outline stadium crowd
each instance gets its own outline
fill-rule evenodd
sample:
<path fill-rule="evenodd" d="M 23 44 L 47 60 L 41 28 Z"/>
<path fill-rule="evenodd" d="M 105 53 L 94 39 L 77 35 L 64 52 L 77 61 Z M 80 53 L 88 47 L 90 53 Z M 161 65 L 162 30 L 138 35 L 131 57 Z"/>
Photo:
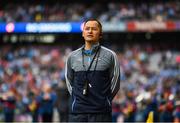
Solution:
<path fill-rule="evenodd" d="M 36 122 L 41 121 L 52 121 L 54 109 L 58 111 L 61 121 L 67 121 L 68 105 L 68 95 L 64 79 L 64 63 L 67 56 L 72 49 L 72 48 L 64 46 L 40 46 L 42 45 L 20 46 L 7 45 L 0 48 L 0 114 L 0 121 L 32 121 Z M 121 89 L 113 101 L 112 113 L 113 117 L 113 121 L 132 122 L 146 121 L 147 118 L 150 111 L 153 111 L 154 115 L 154 121 L 167 122 L 180 121 L 180 68 L 180 52 L 172 49 L 159 50 L 155 49 L 150 45 L 126 45 L 122 48 L 117 45 L 112 45 L 111 48 L 117 51 L 118 56 L 121 67 Z M 51 116 L 51 119 L 47 119 L 46 115 Z"/>
<path fill-rule="evenodd" d="M 58 121 L 66 122 L 68 118 L 68 108 L 69 96 L 65 82 L 64 73 L 65 59 L 72 50 L 69 46 L 33 45 L 26 46 L 0 45 L 0 121 L 10 122 L 14 121 L 37 122 L 46 121 L 50 122 L 54 120 L 54 112 L 58 112 Z M 154 121 L 159 122 L 180 122 L 180 51 L 169 48 L 161 50 L 149 44 L 145 45 L 137 44 L 139 45 L 124 45 L 123 47 L 118 45 L 111 45 L 110 48 L 115 50 L 118 56 L 121 68 L 121 88 L 113 100 L 112 109 L 113 122 L 142 122 L 146 121 L 150 112 L 153 111 Z M 180 20 L 180 1 L 176 0 L 172 1 L 163 1 L 141 2 L 107 2 L 103 4 L 100 2 L 85 3 L 81 2 L 72 3 L 60 2 L 49 3 L 23 2 L 20 4 L 11 2 L 7 4 L 2 2 L 0 10 L 0 22 L 60 22 L 83 21 L 89 18 L 96 18 L 103 22 L 107 22 L 140 21 L 157 21 Z"/>
<path fill-rule="evenodd" d="M 160 21 L 175 20 L 179 20 L 180 18 L 180 2 L 176 0 L 177 1 L 165 1 L 143 2 L 138 3 L 134 2 L 107 2 L 104 4 L 100 3 L 102 2 L 82 3 L 83 2 L 75 3 L 70 3 L 72 2 L 66 3 L 61 3 L 59 2 L 51 4 L 51 3 L 22 2 L 21 4 L 17 3 L 10 3 L 3 5 L 1 9 L 0 10 L 0 22 L 61 22 L 82 21 L 88 18 L 97 18 L 102 22 L 116 22 L 134 20 L 142 21 L 151 20 Z"/>

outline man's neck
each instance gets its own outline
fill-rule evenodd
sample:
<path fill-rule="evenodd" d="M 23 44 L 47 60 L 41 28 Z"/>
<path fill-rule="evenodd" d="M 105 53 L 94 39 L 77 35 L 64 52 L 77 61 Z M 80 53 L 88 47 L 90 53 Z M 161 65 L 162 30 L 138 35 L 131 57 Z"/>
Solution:
<path fill-rule="evenodd" d="M 98 42 L 93 43 L 89 42 L 85 42 L 85 50 L 91 50 L 92 46 L 98 44 Z"/>

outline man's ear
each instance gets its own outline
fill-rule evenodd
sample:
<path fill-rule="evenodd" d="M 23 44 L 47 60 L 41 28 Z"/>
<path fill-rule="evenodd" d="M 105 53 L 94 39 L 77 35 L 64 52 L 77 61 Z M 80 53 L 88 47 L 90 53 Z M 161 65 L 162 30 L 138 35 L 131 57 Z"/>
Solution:
<path fill-rule="evenodd" d="M 100 38 L 102 38 L 102 31 L 99 35 Z"/>
<path fill-rule="evenodd" d="M 84 37 L 84 33 L 82 31 L 82 37 Z"/>

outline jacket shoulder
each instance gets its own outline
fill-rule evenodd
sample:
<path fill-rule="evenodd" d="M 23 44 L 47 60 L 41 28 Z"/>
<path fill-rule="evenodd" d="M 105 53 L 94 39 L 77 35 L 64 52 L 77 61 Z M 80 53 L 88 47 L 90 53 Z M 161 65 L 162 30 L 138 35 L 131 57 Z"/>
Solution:
<path fill-rule="evenodd" d="M 77 55 L 78 54 L 79 54 L 82 48 L 79 48 L 75 50 L 70 53 L 69 54 L 67 58 L 70 58 Z"/>
<path fill-rule="evenodd" d="M 112 50 L 103 46 L 101 46 L 103 53 L 105 53 L 106 55 L 113 56 L 117 54 Z"/>

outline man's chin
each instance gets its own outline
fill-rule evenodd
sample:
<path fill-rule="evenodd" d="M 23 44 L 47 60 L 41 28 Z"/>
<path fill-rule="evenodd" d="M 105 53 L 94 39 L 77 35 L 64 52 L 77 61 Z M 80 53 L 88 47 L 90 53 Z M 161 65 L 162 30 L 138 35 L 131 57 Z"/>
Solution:
<path fill-rule="evenodd" d="M 85 40 L 88 42 L 95 42 L 92 40 Z"/>
<path fill-rule="evenodd" d="M 95 44 L 100 43 L 98 41 L 86 40 L 86 42 L 93 44 Z"/>
<path fill-rule="evenodd" d="M 89 42 L 91 42 L 94 43 L 99 41 L 92 40 L 88 39 L 90 40 L 87 39 L 86 41 Z"/>

